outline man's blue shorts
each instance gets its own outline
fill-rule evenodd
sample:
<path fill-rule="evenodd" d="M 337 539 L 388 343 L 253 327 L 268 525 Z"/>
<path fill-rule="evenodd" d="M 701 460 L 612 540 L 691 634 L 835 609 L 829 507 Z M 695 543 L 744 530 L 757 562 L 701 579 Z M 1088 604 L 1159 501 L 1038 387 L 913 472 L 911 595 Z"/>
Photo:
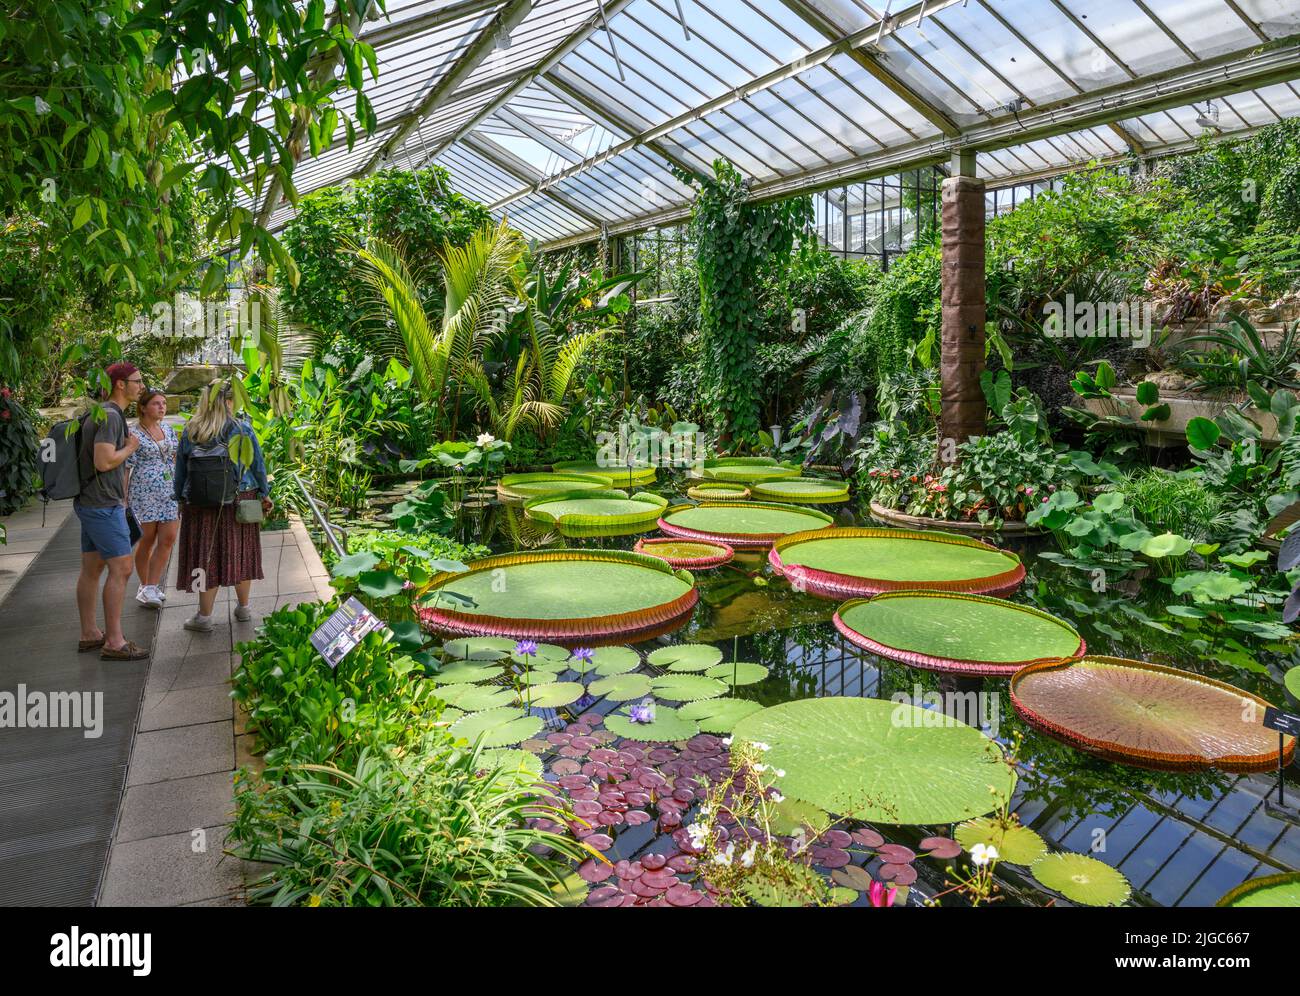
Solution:
<path fill-rule="evenodd" d="M 84 508 L 74 502 L 74 509 L 81 523 L 81 549 L 83 553 L 97 552 L 105 560 L 131 554 L 132 548 L 124 505 L 104 508 Z"/>

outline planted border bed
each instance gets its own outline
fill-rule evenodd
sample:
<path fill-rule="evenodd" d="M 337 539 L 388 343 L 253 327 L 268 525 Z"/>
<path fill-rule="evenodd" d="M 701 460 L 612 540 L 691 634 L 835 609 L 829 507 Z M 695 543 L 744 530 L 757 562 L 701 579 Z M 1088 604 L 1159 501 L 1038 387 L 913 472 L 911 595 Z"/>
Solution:
<path fill-rule="evenodd" d="M 672 632 L 685 623 L 699 598 L 691 573 L 674 569 L 659 559 L 627 551 L 562 549 L 498 555 L 473 562 L 466 573 L 440 573 L 431 580 L 430 592 L 447 592 L 451 604 L 439 604 L 420 610 L 421 622 L 432 631 L 455 636 L 497 636 L 548 641 L 567 646 L 603 646 L 650 638 Z"/>
<path fill-rule="evenodd" d="M 840 606 L 833 619 L 836 628 L 854 645 L 877 655 L 931 671 L 978 676 L 1009 677 L 1029 663 L 1083 656 L 1087 645 L 1076 630 L 1060 619 L 1034 608 L 986 596 L 952 592 L 906 591 L 882 593 L 871 599 L 853 599 Z"/>
<path fill-rule="evenodd" d="M 647 538 L 639 540 L 634 547 L 635 552 L 659 558 L 674 568 L 692 570 L 702 570 L 721 566 L 733 560 L 734 552 L 731 547 L 723 543 L 670 538 Z"/>
<path fill-rule="evenodd" d="M 764 548 L 784 536 L 798 532 L 814 532 L 834 525 L 831 517 L 819 511 L 789 504 L 745 501 L 708 503 L 697 505 L 679 505 L 671 508 L 657 521 L 661 530 L 671 537 L 722 543 L 734 548 Z"/>
<path fill-rule="evenodd" d="M 1043 662 L 1022 668 L 1011 678 L 1010 695 L 1016 713 L 1034 728 L 1081 751 L 1124 764 L 1161 770 L 1194 771 L 1213 769 L 1235 772 L 1269 771 L 1277 768 L 1279 752 L 1277 734 L 1261 725 L 1268 702 L 1240 688 L 1193 673 L 1146 662 L 1093 655 L 1073 662 Z M 1295 756 L 1295 737 L 1286 737 L 1283 758 L 1289 764 Z"/>
<path fill-rule="evenodd" d="M 1017 556 L 974 538 L 943 533 L 868 527 L 850 527 L 788 535 L 776 540 L 768 558 L 774 570 L 800 589 L 822 597 L 837 599 L 872 596 L 888 591 L 927 590 L 982 594 L 1004 594 L 1012 591 L 1022 582 L 1026 571 Z"/>

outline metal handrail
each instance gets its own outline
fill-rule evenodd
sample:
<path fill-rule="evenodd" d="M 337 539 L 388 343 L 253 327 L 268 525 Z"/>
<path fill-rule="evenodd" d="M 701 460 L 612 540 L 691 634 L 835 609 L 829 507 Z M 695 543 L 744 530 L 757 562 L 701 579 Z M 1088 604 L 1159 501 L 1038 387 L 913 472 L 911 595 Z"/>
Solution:
<path fill-rule="evenodd" d="M 295 470 L 291 474 L 301 493 L 306 500 L 317 523 L 337 556 L 341 558 L 347 555 L 347 545 L 348 539 L 346 530 L 340 527 L 334 526 L 329 523 L 327 513 L 322 508 Z M 338 539 L 342 536 L 342 542 Z"/>

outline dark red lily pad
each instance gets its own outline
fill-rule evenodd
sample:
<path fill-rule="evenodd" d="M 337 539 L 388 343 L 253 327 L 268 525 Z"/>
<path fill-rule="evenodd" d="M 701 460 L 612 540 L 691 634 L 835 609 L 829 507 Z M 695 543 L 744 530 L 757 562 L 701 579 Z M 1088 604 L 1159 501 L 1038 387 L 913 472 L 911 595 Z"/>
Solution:
<path fill-rule="evenodd" d="M 927 856 L 942 859 L 950 859 L 959 856 L 962 851 L 961 846 L 954 840 L 944 837 L 928 837 L 920 841 L 919 846 L 926 852 Z"/>
<path fill-rule="evenodd" d="M 608 863 L 591 858 L 580 864 L 577 870 L 579 876 L 584 880 L 590 883 L 599 883 L 610 877 L 614 872 L 613 867 Z"/>
<path fill-rule="evenodd" d="M 863 846 L 874 849 L 884 844 L 884 838 L 875 831 L 868 828 L 862 828 L 853 832 L 851 836 L 855 841 Z"/>
<path fill-rule="evenodd" d="M 914 866 L 910 864 L 900 864 L 886 863 L 881 865 L 878 874 L 882 880 L 892 881 L 899 886 L 910 885 L 917 880 L 917 872 Z"/>
<path fill-rule="evenodd" d="M 675 907 L 689 907 L 699 905 L 705 897 L 704 894 L 683 883 L 678 883 L 669 888 L 665 894 L 665 898 L 668 904 Z"/>
<path fill-rule="evenodd" d="M 611 886 L 602 886 L 589 893 L 585 900 L 585 905 L 596 907 L 611 907 L 621 905 L 623 896 L 619 889 Z"/>
<path fill-rule="evenodd" d="M 916 859 L 916 853 L 903 845 L 890 843 L 878 846 L 875 850 L 883 862 L 894 864 L 907 864 Z"/>

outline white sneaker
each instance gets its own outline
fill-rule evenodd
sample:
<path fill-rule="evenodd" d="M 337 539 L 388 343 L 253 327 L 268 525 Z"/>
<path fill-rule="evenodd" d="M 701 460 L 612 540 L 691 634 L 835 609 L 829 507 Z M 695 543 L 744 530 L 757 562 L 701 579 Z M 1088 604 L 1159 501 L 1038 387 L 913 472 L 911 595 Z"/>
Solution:
<path fill-rule="evenodd" d="M 143 604 L 155 609 L 161 609 L 163 606 L 163 601 L 156 586 L 147 586 L 144 590 L 146 596 Z"/>
<path fill-rule="evenodd" d="M 166 602 L 167 595 L 166 591 L 159 585 L 153 586 L 156 597 L 162 602 Z"/>
<path fill-rule="evenodd" d="M 149 591 L 152 586 L 140 585 L 136 592 L 135 599 L 140 605 L 149 605 Z"/>
<path fill-rule="evenodd" d="M 183 624 L 184 629 L 197 632 L 209 633 L 214 630 L 214 623 L 211 616 L 204 617 L 197 613 Z"/>
<path fill-rule="evenodd" d="M 240 621 L 249 621 L 252 617 L 251 608 L 247 605 L 242 604 L 238 604 L 233 612 L 234 618 Z"/>

